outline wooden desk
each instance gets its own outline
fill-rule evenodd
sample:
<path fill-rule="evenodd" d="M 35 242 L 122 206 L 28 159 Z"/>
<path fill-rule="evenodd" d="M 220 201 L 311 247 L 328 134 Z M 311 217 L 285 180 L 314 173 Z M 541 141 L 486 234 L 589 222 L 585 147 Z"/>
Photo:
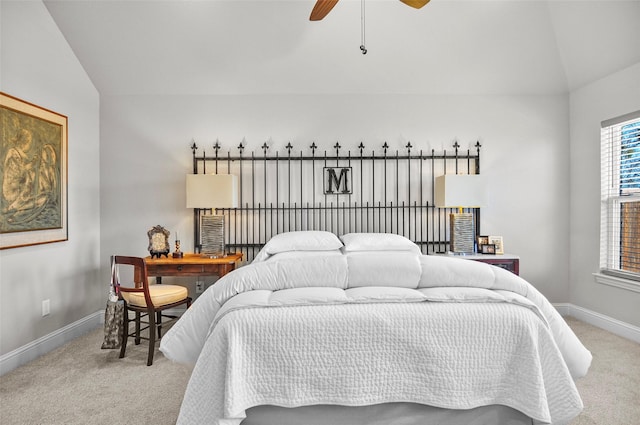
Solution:
<path fill-rule="evenodd" d="M 163 276 L 187 277 L 190 276 L 212 276 L 216 275 L 221 277 L 235 269 L 236 263 L 242 259 L 243 253 L 234 253 L 221 258 L 209 258 L 200 256 L 200 254 L 184 254 L 183 258 L 152 258 L 149 256 L 145 258 L 148 276 L 156 276 L 156 283 L 160 284 Z"/>

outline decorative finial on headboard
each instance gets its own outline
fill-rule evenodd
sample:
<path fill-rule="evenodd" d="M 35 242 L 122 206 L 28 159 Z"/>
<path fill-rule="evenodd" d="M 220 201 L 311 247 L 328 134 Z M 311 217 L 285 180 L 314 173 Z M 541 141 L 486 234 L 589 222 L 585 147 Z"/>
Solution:
<path fill-rule="evenodd" d="M 218 152 L 221 147 L 217 138 L 216 141 L 213 146 L 213 150 L 214 148 L 216 159 L 218 156 Z"/>
<path fill-rule="evenodd" d="M 456 153 L 457 151 L 460 146 L 458 142 L 459 141 L 455 141 L 453 145 L 454 149 L 455 147 Z"/>
<path fill-rule="evenodd" d="M 245 147 L 244 143 L 246 142 L 244 138 L 243 139 L 237 147 L 240 153 L 241 156 L 243 152 L 245 148 Z"/>
<path fill-rule="evenodd" d="M 261 147 L 263 150 L 264 155 L 265 155 L 266 157 L 267 151 L 269 148 L 269 146 L 266 141 L 265 141 Z"/>
<path fill-rule="evenodd" d="M 411 145 L 410 140 L 405 147 L 406 147 L 409 155 L 410 155 L 411 150 L 412 146 L 412 143 Z"/>
<path fill-rule="evenodd" d="M 360 151 L 360 156 L 364 155 L 363 154 L 363 151 L 365 147 L 362 141 L 358 146 L 358 148 Z"/>
<path fill-rule="evenodd" d="M 480 142 L 478 140 L 475 145 L 476 148 L 479 152 L 480 147 L 482 146 Z"/>
<path fill-rule="evenodd" d="M 287 145 L 285 147 L 287 150 L 288 156 L 290 156 L 291 149 L 294 147 L 292 146 L 290 140 Z"/>
<path fill-rule="evenodd" d="M 192 137 L 192 143 L 190 147 L 192 149 L 194 156 L 195 154 L 195 152 L 198 148 L 196 144 L 194 139 Z"/>
<path fill-rule="evenodd" d="M 389 147 L 387 142 L 385 140 L 385 142 L 382 146 L 385 156 L 386 156 L 387 152 L 387 150 Z"/>
<path fill-rule="evenodd" d="M 335 142 L 337 143 L 334 146 L 334 147 L 336 150 L 336 156 L 339 156 L 339 149 L 341 148 L 341 144 L 340 146 L 339 142 Z"/>
<path fill-rule="evenodd" d="M 312 156 L 315 156 L 315 151 L 317 148 L 317 146 L 314 141 L 310 146 L 310 148 L 312 151 Z"/>

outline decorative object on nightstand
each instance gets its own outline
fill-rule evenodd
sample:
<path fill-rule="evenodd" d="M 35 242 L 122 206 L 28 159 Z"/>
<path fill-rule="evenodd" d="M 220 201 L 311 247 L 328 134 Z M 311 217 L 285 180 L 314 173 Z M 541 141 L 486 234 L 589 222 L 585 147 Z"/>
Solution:
<path fill-rule="evenodd" d="M 455 175 L 450 174 L 437 177 L 435 181 L 435 205 L 440 208 L 457 208 L 459 212 L 450 214 L 450 251 L 456 254 L 474 254 L 475 229 L 473 214 L 469 212 L 463 212 L 463 208 L 477 208 L 486 205 L 486 198 L 484 181 L 480 175 Z"/>
<path fill-rule="evenodd" d="M 490 254 L 494 255 L 496 254 L 500 255 L 504 254 L 504 248 L 502 236 L 478 236 L 477 241 L 478 253 L 485 254 Z"/>
<path fill-rule="evenodd" d="M 479 245 L 479 252 L 482 254 L 491 254 L 495 255 L 496 253 L 496 245 L 494 244 L 487 244 L 489 243 L 485 244 Z"/>
<path fill-rule="evenodd" d="M 195 243 L 200 245 L 200 255 L 211 258 L 217 258 L 225 256 L 225 219 L 224 214 L 215 214 L 215 209 L 234 208 L 238 207 L 238 183 L 237 176 L 228 174 L 188 174 L 186 178 L 186 207 L 196 209 L 194 216 L 196 231 L 196 238 Z M 202 210 L 212 209 L 211 214 L 205 214 Z"/>
<path fill-rule="evenodd" d="M 489 244 L 491 244 L 495 246 L 495 254 L 501 255 L 504 254 L 504 247 L 503 240 L 502 236 L 489 236 Z"/>
<path fill-rule="evenodd" d="M 152 258 L 156 257 L 159 258 L 163 255 L 167 258 L 170 251 L 169 236 L 170 232 L 166 229 L 160 225 L 156 225 L 147 232 L 148 237 L 149 241 L 148 250 Z"/>
<path fill-rule="evenodd" d="M 184 254 L 181 252 L 180 247 L 180 240 L 178 239 L 178 235 L 176 231 L 175 250 L 172 255 L 173 258 L 182 258 Z"/>

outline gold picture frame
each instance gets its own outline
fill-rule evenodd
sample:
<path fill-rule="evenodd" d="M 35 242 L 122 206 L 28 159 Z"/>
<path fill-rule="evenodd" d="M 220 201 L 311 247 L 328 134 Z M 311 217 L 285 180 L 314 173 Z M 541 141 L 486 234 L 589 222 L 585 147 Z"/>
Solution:
<path fill-rule="evenodd" d="M 504 247 L 503 240 L 502 236 L 489 236 L 489 244 L 491 244 L 495 245 L 495 254 L 502 255 L 504 254 Z"/>
<path fill-rule="evenodd" d="M 68 139 L 67 117 L 63 115 L 0 92 L 0 212 L 0 249 L 13 248 L 68 240 L 68 212 L 67 189 L 68 167 L 67 163 Z"/>

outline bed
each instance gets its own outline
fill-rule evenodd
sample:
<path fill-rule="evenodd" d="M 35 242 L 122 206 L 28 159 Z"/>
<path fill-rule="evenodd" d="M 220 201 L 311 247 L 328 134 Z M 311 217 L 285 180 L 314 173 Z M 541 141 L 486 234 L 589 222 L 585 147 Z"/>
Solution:
<path fill-rule="evenodd" d="M 522 278 L 502 269 L 483 263 L 422 254 L 417 246 L 402 236 L 390 234 L 352 233 L 339 237 L 324 231 L 299 231 L 279 234 L 270 239 L 251 263 L 228 274 L 201 295 L 162 339 L 160 349 L 171 360 L 195 365 L 179 413 L 178 424 L 285 424 L 289 423 L 402 424 L 508 424 L 569 423 L 584 407 L 573 380 L 585 375 L 591 363 L 591 355 L 544 296 Z"/>

